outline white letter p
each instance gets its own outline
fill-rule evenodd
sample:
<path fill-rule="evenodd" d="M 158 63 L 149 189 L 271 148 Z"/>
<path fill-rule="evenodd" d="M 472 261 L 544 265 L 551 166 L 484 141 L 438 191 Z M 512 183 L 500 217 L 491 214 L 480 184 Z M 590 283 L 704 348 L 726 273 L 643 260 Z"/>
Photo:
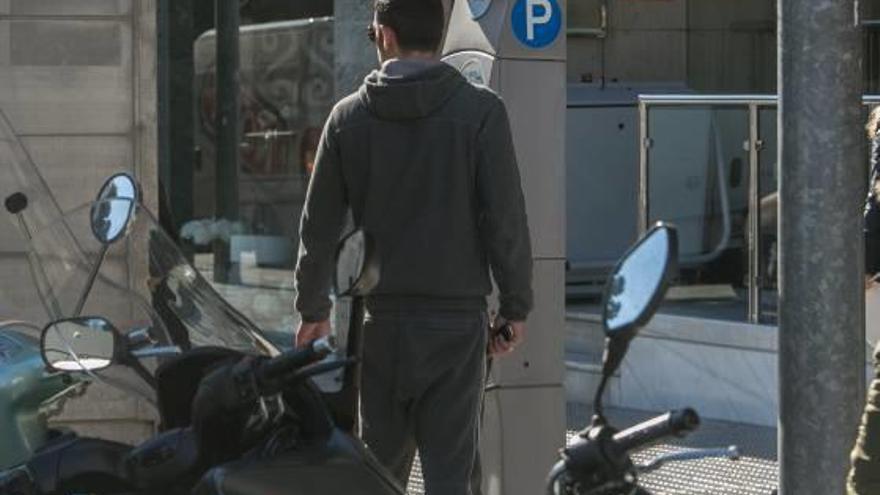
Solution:
<path fill-rule="evenodd" d="M 535 37 L 535 25 L 548 23 L 552 17 L 552 6 L 549 0 L 527 0 L 526 11 L 527 37 L 529 41 L 533 41 Z M 537 7 L 543 7 L 543 12 L 541 16 L 536 16 Z"/>

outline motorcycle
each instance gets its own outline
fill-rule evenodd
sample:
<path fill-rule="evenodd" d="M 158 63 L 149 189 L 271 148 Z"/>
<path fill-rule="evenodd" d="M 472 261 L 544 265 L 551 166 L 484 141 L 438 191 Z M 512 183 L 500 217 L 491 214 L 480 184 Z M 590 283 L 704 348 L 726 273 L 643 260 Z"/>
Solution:
<path fill-rule="evenodd" d="M 602 376 L 593 401 L 593 417 L 589 426 L 577 434 L 575 440 L 561 451 L 561 458 L 547 477 L 547 495 L 650 495 L 639 483 L 638 475 L 653 471 L 670 462 L 695 460 L 713 457 L 724 457 L 734 460 L 740 456 L 735 446 L 718 449 L 691 449 L 661 456 L 641 466 L 633 462 L 631 455 L 672 437 L 683 437 L 697 429 L 701 423 L 698 413 L 690 408 L 668 412 L 621 431 L 612 426 L 605 415 L 602 402 L 606 386 L 625 358 L 631 342 L 656 312 L 677 272 L 678 249 L 677 232 L 673 226 L 659 223 L 623 256 L 608 279 L 601 304 L 603 326 L 606 336 L 606 347 L 603 356 Z"/>

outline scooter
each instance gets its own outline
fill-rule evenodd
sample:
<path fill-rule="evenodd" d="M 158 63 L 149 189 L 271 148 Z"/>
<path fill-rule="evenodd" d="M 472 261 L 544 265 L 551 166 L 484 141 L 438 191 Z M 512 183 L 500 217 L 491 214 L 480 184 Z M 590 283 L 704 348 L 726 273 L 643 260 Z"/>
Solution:
<path fill-rule="evenodd" d="M 72 317 L 56 320 L 41 331 L 41 354 L 47 366 L 58 373 L 86 375 L 91 379 L 109 381 L 156 402 L 161 418 L 161 433 L 135 448 L 103 440 L 66 435 L 49 441 L 27 462 L 0 475 L 0 493 L 123 493 L 160 491 L 206 493 L 360 493 L 382 495 L 403 494 L 403 490 L 354 436 L 338 428 L 322 397 L 309 378 L 353 364 L 350 358 L 322 360 L 334 352 L 332 342 L 322 339 L 305 348 L 280 353 L 253 324 L 221 298 L 187 260 L 144 207 L 132 199 L 112 197 L 74 210 L 58 221 L 32 234 L 31 249 L 35 259 L 44 260 L 48 281 L 77 295 L 59 298 L 63 308 L 71 308 Z M 360 297 L 377 283 L 378 267 L 369 236 L 360 231 L 346 237 L 337 254 L 336 294 Z M 110 275 L 124 255 L 142 256 L 147 266 L 134 276 L 133 290 L 113 284 Z M 57 240 L 71 234 L 88 262 L 72 261 L 68 253 L 59 251 Z M 88 316 L 94 303 L 115 309 L 101 316 Z"/>
<path fill-rule="evenodd" d="M 677 272 L 678 249 L 677 232 L 673 226 L 659 223 L 622 257 L 609 277 L 602 300 L 602 321 L 606 336 L 606 347 L 603 357 L 602 377 L 593 402 L 594 412 L 591 424 L 577 435 L 575 440 L 561 451 L 561 459 L 552 469 L 547 480 L 547 495 L 649 495 L 645 489 L 639 486 L 638 475 L 653 471 L 670 462 L 694 460 L 715 457 L 724 457 L 734 460 L 740 456 L 735 446 L 719 449 L 692 449 L 665 455 L 641 465 L 634 464 L 630 454 L 644 450 L 670 437 L 683 437 L 699 428 L 700 418 L 696 411 L 690 408 L 672 411 L 621 431 L 613 427 L 605 416 L 602 401 L 607 383 L 622 363 L 631 342 L 656 312 Z"/>
<path fill-rule="evenodd" d="M 41 262 L 30 255 L 27 263 L 35 288 L 29 296 L 36 298 L 41 291 L 44 314 L 37 316 L 26 310 L 16 317 L 26 316 L 34 320 L 7 319 L 14 315 L 4 314 L 0 318 L 0 338 L 0 439 L 0 470 L 24 462 L 33 455 L 35 449 L 64 432 L 49 427 L 48 419 L 60 413 L 67 399 L 82 395 L 89 383 L 88 377 L 48 372 L 40 355 L 39 338 L 42 325 L 32 321 L 46 322 L 64 316 L 63 309 L 53 295 Z M 0 109 L 0 194 L 12 222 L 13 232 L 5 231 L 6 242 L 15 242 L 16 231 L 21 242 L 32 242 L 32 234 L 38 227 L 61 217 L 61 211 L 38 169 L 21 143 L 4 113 Z M 127 174 L 117 174 L 107 180 L 97 198 L 126 197 L 137 199 L 138 191 L 134 182 Z M 0 297 L 9 309 L 17 306 L 8 303 L 25 294 L 26 280 L 8 281 L 0 289 Z"/>
<path fill-rule="evenodd" d="M 26 461 L 33 453 L 35 447 L 45 444 L 51 437 L 60 434 L 48 427 L 48 419 L 61 410 L 66 399 L 83 394 L 87 383 L 67 374 L 47 373 L 40 354 L 39 339 L 40 328 L 26 322 L 9 322 L 0 323 L 0 435 L 3 439 L 0 449 L 0 470 Z"/>

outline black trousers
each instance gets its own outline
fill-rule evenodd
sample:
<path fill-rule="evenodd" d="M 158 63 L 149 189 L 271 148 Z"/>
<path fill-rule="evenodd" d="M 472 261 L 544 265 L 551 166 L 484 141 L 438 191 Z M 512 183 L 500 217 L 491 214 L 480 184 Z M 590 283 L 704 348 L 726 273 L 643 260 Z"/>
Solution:
<path fill-rule="evenodd" d="M 362 436 L 370 451 L 406 486 L 417 449 L 420 455 L 426 495 L 478 495 L 480 491 L 478 448 L 480 415 L 484 383 L 488 319 L 484 311 L 473 310 L 461 311 L 410 311 L 403 309 L 369 312 L 365 321 L 361 406 Z"/>

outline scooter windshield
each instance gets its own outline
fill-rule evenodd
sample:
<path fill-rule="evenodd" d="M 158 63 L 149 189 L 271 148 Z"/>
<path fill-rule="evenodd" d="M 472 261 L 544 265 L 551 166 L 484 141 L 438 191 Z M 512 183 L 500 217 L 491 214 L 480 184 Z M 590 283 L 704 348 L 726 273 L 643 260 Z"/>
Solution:
<path fill-rule="evenodd" d="M 42 173 L 16 135 L 6 115 L 0 109 L 0 198 L 9 214 L 3 215 L 7 220 L 0 222 L 0 251 L 3 255 L 0 271 L 2 271 L 4 283 L 0 285 L 0 321 L 23 320 L 38 326 L 56 316 L 40 305 L 38 295 L 27 282 L 31 278 L 26 261 L 26 253 L 30 230 L 60 218 L 61 211 L 49 189 Z"/>
<path fill-rule="evenodd" d="M 16 135 L 6 115 L 0 109 L 0 199 L 7 202 L 7 207 L 16 206 L 14 201 L 7 201 L 15 195 L 20 199 L 18 205 L 26 207 L 20 212 L 31 225 L 43 225 L 57 217 L 61 212 L 42 174 Z M 27 203 L 20 203 L 21 199 Z"/>
<path fill-rule="evenodd" d="M 148 210 L 138 203 L 127 199 L 113 199 L 88 204 L 74 209 L 48 225 L 33 232 L 28 251 L 29 260 L 44 305 L 62 317 L 99 316 L 109 320 L 123 337 L 122 343 L 137 343 L 137 348 L 177 346 L 183 351 L 196 347 L 214 346 L 255 354 L 275 355 L 279 352 L 250 321 L 219 296 L 209 283 L 190 263 Z M 95 373 L 111 382 L 133 378 L 117 365 Z M 140 384 L 129 384 L 128 390 L 136 389 L 153 401 L 152 393 Z M 141 360 L 145 368 L 152 371 L 157 364 L 153 358 Z M 111 209 L 127 212 L 127 216 L 101 216 Z"/>

